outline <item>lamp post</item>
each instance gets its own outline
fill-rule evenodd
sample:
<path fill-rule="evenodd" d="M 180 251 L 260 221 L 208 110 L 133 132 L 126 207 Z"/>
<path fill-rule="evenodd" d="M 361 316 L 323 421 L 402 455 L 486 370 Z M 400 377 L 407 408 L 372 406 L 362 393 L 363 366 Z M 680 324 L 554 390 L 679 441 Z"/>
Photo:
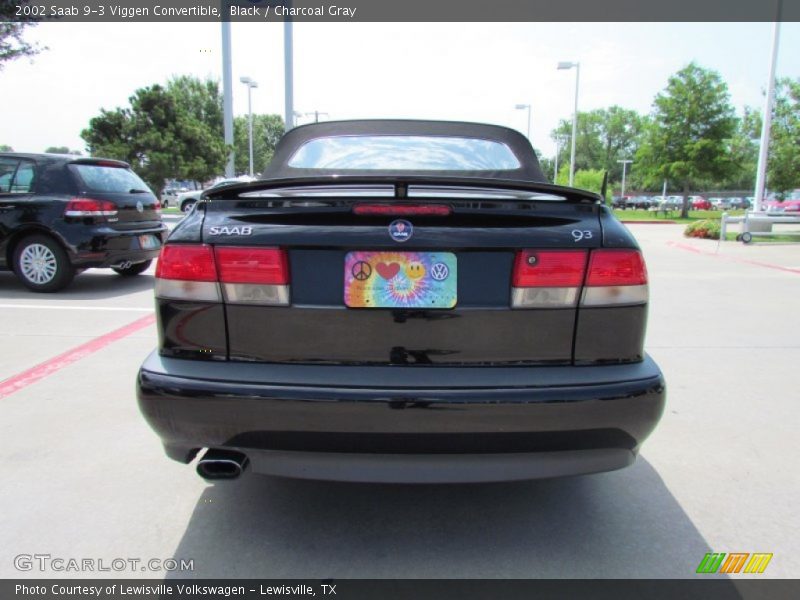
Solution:
<path fill-rule="evenodd" d="M 578 110 L 579 79 L 580 69 L 580 62 L 575 62 L 563 61 L 558 63 L 557 70 L 568 70 L 574 67 L 576 70 L 574 108 L 572 130 L 570 167 L 569 186 L 573 186 L 574 180 L 576 142 Z"/>
<path fill-rule="evenodd" d="M 304 113 L 304 116 L 309 116 L 313 115 L 315 119 L 314 122 L 317 123 L 319 122 L 319 116 L 321 115 L 330 116 L 329 113 L 316 110 L 315 111 L 309 112 Z"/>
<path fill-rule="evenodd" d="M 560 136 L 555 136 L 556 148 L 555 158 L 554 163 L 554 170 L 553 183 L 555 184 L 557 180 L 558 172 L 558 164 L 560 149 L 560 145 L 565 140 Z"/>
<path fill-rule="evenodd" d="M 625 192 L 626 174 L 626 169 L 628 164 L 632 164 L 634 162 L 628 158 L 623 160 L 618 160 L 617 162 L 623 165 L 622 181 L 621 188 L 621 197 L 624 201 Z"/>
<path fill-rule="evenodd" d="M 514 109 L 521 110 L 527 109 L 527 137 L 530 142 L 531 128 L 531 104 L 516 104 Z"/>
<path fill-rule="evenodd" d="M 253 125 L 252 102 L 251 94 L 253 89 L 258 87 L 258 83 L 249 77 L 244 76 L 240 78 L 240 82 L 246 85 L 248 89 L 248 114 L 249 146 L 249 173 L 252 178 L 254 174 L 253 137 Z"/>

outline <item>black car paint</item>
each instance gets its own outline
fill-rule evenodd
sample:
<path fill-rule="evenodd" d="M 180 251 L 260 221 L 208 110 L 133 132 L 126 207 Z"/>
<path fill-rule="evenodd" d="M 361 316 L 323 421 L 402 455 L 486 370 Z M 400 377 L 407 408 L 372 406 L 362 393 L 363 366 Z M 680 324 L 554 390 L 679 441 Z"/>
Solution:
<path fill-rule="evenodd" d="M 136 382 L 140 408 L 173 459 L 188 462 L 203 448 L 227 448 L 247 454 L 256 472 L 296 477 L 380 481 L 484 481 L 586 473 L 628 466 L 662 414 L 666 395 L 663 375 L 644 351 L 647 306 L 510 310 L 511 268 L 515 251 L 521 248 L 639 248 L 630 233 L 592 193 L 535 181 L 505 180 L 481 172 L 472 177 L 352 173 L 312 178 L 275 167 L 270 180 L 234 186 L 204 196 L 191 214 L 174 230 L 168 242 L 236 246 L 276 246 L 288 249 L 291 277 L 291 306 L 264 307 L 157 299 L 159 350 L 144 362 Z M 559 195 L 564 201 L 469 200 L 414 197 L 414 202 L 445 203 L 454 209 L 449 218 L 414 217 L 414 235 L 402 249 L 456 252 L 459 262 L 458 305 L 452 310 L 347 309 L 343 306 L 341 270 L 346 251 L 398 249 L 387 233 L 391 217 L 354 217 L 351 199 L 316 199 L 308 203 L 256 198 L 253 191 L 331 184 L 344 185 L 387 183 L 395 187 L 395 201 L 405 201 L 409 186 L 420 184 L 528 190 Z M 211 235 L 211 229 L 249 227 L 252 235 Z M 387 202 L 387 198 L 357 198 L 358 202 Z M 590 235 L 578 239 L 571 234 L 576 228 Z M 291 155 L 285 148 L 275 156 Z"/>
<path fill-rule="evenodd" d="M 166 238 L 167 229 L 155 211 L 157 200 L 150 192 L 132 195 L 87 193 L 81 189 L 79 178 L 69 171 L 69 166 L 77 161 L 92 165 L 93 159 L 43 154 L 4 153 L 0 156 L 32 162 L 36 170 L 33 192 L 29 193 L 0 193 L 0 268 L 10 268 L 15 244 L 30 234 L 42 233 L 58 241 L 67 252 L 71 262 L 75 268 L 109 267 L 125 261 L 140 262 L 156 258 L 160 250 L 143 250 L 138 243 L 138 235 L 155 235 L 162 243 Z M 116 201 L 120 218 L 115 223 L 96 223 L 89 219 L 64 217 L 65 207 L 70 198 L 90 194 L 92 198 Z M 141 219 L 136 208 L 136 202 L 142 202 L 147 215 Z"/>

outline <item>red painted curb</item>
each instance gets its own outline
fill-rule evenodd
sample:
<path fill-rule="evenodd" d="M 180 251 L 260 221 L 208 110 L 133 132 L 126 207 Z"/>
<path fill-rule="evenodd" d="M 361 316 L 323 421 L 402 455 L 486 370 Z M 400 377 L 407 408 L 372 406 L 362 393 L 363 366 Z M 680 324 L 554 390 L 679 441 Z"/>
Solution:
<path fill-rule="evenodd" d="M 670 220 L 644 220 L 640 221 L 634 220 L 620 220 L 624 224 L 678 224 L 674 221 Z"/>
<path fill-rule="evenodd" d="M 678 249 L 716 258 L 728 260 L 734 262 L 767 268 L 795 274 L 800 274 L 800 269 L 795 269 L 778 265 L 745 259 L 738 258 L 725 255 L 720 255 L 716 253 L 700 249 L 691 245 L 668 241 L 667 245 Z"/>
<path fill-rule="evenodd" d="M 115 342 L 148 326 L 155 322 L 155 315 L 147 315 L 123 327 L 89 341 L 49 360 L 0 382 L 0 399 L 7 397 L 20 390 L 96 352 Z"/>

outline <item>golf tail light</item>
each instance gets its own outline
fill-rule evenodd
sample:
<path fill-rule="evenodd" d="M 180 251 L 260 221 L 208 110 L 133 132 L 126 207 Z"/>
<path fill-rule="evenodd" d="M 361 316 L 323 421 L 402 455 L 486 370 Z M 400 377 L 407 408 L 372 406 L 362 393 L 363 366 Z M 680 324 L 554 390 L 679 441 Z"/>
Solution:
<path fill-rule="evenodd" d="M 118 220 L 118 210 L 116 204 L 110 201 L 79 197 L 70 199 L 65 207 L 64 216 L 71 218 L 92 218 L 101 222 L 113 222 Z"/>

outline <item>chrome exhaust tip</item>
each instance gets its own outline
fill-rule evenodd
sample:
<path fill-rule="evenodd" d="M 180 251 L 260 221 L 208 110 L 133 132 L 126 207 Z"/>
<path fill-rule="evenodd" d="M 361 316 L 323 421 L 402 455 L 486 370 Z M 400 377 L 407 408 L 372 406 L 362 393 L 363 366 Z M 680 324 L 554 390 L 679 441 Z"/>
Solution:
<path fill-rule="evenodd" d="M 231 450 L 209 449 L 198 462 L 196 470 L 198 474 L 204 479 L 209 480 L 232 479 L 238 478 L 247 467 L 249 460 L 243 453 Z"/>

